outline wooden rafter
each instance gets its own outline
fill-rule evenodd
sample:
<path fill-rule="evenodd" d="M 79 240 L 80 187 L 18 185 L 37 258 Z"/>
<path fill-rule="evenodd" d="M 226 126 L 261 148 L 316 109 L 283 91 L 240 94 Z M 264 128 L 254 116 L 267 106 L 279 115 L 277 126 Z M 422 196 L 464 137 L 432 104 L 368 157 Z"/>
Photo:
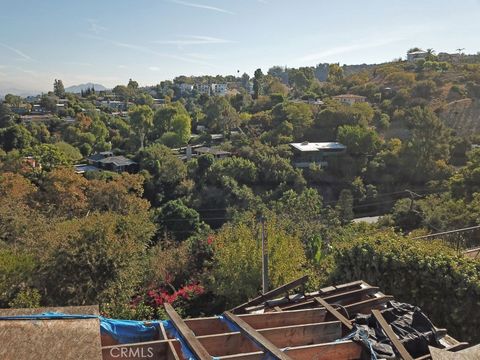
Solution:
<path fill-rule="evenodd" d="M 340 321 L 345 328 L 349 331 L 353 330 L 353 326 L 350 320 L 345 317 L 335 309 L 321 297 L 314 297 L 315 301 L 322 306 L 332 315 L 338 320 Z"/>
<path fill-rule="evenodd" d="M 179 333 L 185 341 L 187 345 L 194 355 L 200 360 L 211 360 L 211 356 L 195 336 L 191 329 L 187 326 L 178 314 L 170 304 L 166 303 L 165 302 L 164 306 L 167 313 L 174 326 Z"/>
<path fill-rule="evenodd" d="M 272 356 L 276 359 L 283 360 L 292 360 L 287 354 L 281 351 L 272 343 L 261 334 L 253 328 L 247 323 L 239 317 L 228 311 L 224 313 L 226 318 L 238 326 L 241 332 L 242 332 L 254 341 L 266 352 Z"/>
<path fill-rule="evenodd" d="M 390 326 L 382 315 L 379 310 L 372 310 L 372 314 L 375 318 L 387 336 L 390 340 L 394 348 L 399 355 L 405 360 L 414 360 L 412 356 L 408 352 L 398 338 Z"/>
<path fill-rule="evenodd" d="M 232 309 L 231 312 L 236 314 L 244 311 L 248 307 L 258 305 L 266 301 L 274 298 L 285 293 L 302 285 L 308 280 L 308 274 L 302 277 L 284 285 L 270 291 L 251 300 Z"/>

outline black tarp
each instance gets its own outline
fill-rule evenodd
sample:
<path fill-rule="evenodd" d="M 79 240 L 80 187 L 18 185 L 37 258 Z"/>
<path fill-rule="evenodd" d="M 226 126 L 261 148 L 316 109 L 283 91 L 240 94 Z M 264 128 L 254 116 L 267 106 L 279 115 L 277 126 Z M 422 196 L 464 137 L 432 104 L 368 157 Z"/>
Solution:
<path fill-rule="evenodd" d="M 387 308 L 381 311 L 382 315 L 403 344 L 407 351 L 414 357 L 418 357 L 429 353 L 428 346 L 442 347 L 441 346 L 434 326 L 427 316 L 422 312 L 420 308 L 409 304 L 391 301 L 386 304 Z M 378 358 L 393 359 L 397 358 L 390 341 L 373 315 L 357 314 L 354 321 L 356 328 L 355 333 L 351 335 L 352 340 L 364 343 L 365 345 L 367 336 L 370 347 Z"/>

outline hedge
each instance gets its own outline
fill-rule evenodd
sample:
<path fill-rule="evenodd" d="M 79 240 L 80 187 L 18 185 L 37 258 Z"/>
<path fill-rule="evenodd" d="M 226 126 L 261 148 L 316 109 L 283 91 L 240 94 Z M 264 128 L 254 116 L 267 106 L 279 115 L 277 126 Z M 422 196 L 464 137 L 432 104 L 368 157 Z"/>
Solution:
<path fill-rule="evenodd" d="M 461 340 L 476 343 L 480 342 L 480 261 L 467 258 L 438 243 L 405 238 L 389 233 L 370 237 L 366 236 L 353 240 L 334 243 L 334 252 L 335 266 L 329 278 L 330 283 L 347 282 L 362 279 L 373 285 L 379 286 L 384 293 L 393 295 L 396 300 L 417 305 L 426 313 L 437 327 L 444 327 L 448 329 L 449 334 Z"/>

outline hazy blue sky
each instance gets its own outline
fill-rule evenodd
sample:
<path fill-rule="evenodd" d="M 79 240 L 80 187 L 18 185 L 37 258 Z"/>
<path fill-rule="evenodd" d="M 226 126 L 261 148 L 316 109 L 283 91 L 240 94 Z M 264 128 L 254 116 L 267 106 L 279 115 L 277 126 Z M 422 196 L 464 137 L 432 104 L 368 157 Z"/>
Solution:
<path fill-rule="evenodd" d="M 300 66 L 314 65 L 320 62 L 361 63 L 377 63 L 404 56 L 407 49 L 414 46 L 452 52 L 459 48 L 465 48 L 467 53 L 475 53 L 480 50 L 480 0 L 401 0 L 336 1 L 312 0 L 56 0 L 0 0 L 0 89 L 47 90 L 51 88 L 54 78 L 61 78 L 66 86 L 87 82 L 95 82 L 110 86 L 135 79 L 142 85 L 148 85 L 180 75 L 219 74 L 251 73 L 260 66 L 264 71 L 274 65 Z"/>

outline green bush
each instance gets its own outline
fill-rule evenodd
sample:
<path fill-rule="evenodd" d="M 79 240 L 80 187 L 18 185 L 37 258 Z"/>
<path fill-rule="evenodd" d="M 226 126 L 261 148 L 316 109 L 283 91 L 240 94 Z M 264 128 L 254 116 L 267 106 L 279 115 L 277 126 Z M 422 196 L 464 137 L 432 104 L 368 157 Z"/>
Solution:
<path fill-rule="evenodd" d="M 413 304 L 419 306 L 438 327 L 446 327 L 451 335 L 463 341 L 480 342 L 480 271 L 480 261 L 469 259 L 457 254 L 453 250 L 434 241 L 430 242 L 399 237 L 391 233 L 383 233 L 375 236 L 361 236 L 355 240 L 337 242 L 334 246 L 335 267 L 331 274 L 329 282 L 338 283 L 362 279 L 372 285 L 379 286 L 384 293 L 394 295 L 396 300 Z"/>

